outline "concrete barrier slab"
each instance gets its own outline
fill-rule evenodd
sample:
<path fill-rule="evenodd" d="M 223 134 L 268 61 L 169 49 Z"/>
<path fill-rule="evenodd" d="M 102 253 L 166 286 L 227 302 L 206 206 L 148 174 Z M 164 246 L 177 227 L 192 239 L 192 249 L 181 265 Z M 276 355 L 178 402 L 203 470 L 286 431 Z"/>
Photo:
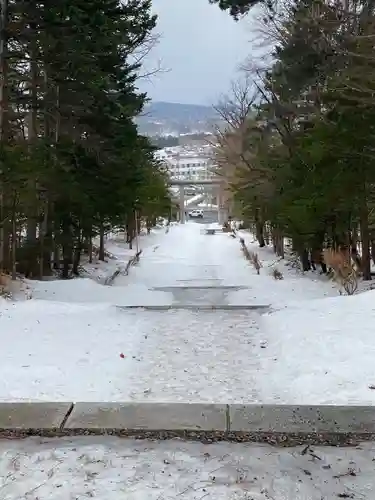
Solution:
<path fill-rule="evenodd" d="M 270 305 L 239 305 L 223 304 L 217 305 L 195 304 L 173 304 L 169 305 L 151 305 L 145 306 L 139 305 L 119 306 L 115 306 L 119 309 L 125 310 L 136 309 L 141 309 L 155 311 L 178 310 L 186 310 L 209 311 L 221 310 L 228 311 L 255 311 L 264 311 L 269 309 Z"/>
<path fill-rule="evenodd" d="M 311 406 L 277 405 L 229 405 L 229 430 L 235 432 L 264 432 L 305 433 L 321 432 L 342 433 L 375 433 L 375 407 L 363 406 L 328 406 L 323 405 Z"/>
<path fill-rule="evenodd" d="M 240 285 L 200 285 L 182 285 L 178 286 L 154 287 L 150 290 L 169 292 L 185 290 L 198 290 L 196 291 L 205 290 L 212 290 L 233 291 L 237 291 L 242 290 L 249 289 L 249 287 Z"/>
<path fill-rule="evenodd" d="M 9 429 L 55 429 L 61 426 L 66 416 L 72 407 L 72 403 L 66 402 L 59 403 L 47 402 L 26 402 L 14 403 L 10 402 L 8 403 L 0 403 L 0 429 L 6 430 Z"/>
<path fill-rule="evenodd" d="M 65 429 L 125 429 L 134 430 L 138 429 L 147 430 L 170 430 L 210 431 L 212 430 L 225 431 L 227 427 L 227 406 L 223 404 L 149 403 L 76 403 L 74 408 L 66 423 Z"/>

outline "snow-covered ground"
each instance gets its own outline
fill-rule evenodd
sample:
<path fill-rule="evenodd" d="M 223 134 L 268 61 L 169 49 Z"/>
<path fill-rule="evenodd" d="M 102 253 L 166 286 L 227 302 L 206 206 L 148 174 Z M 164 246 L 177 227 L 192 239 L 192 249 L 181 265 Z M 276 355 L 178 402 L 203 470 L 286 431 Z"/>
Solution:
<path fill-rule="evenodd" d="M 375 404 L 375 390 L 369 388 L 375 384 L 375 342 L 373 332 L 375 291 L 351 297 L 339 297 L 333 285 L 317 276 L 302 276 L 278 262 L 285 279 L 276 282 L 270 274 L 276 260 L 269 250 L 256 248 L 263 265 L 259 276 L 243 257 L 238 240 L 223 233 L 208 236 L 199 224 L 190 222 L 182 226 L 173 226 L 168 233 L 158 230 L 140 240 L 143 251 L 140 263 L 132 268 L 128 276 L 118 276 L 112 286 L 105 286 L 90 278 L 61 281 L 32 282 L 33 300 L 13 302 L 0 300 L 0 334 L 3 346 L 0 355 L 0 400 L 121 401 L 183 401 L 246 402 L 292 404 Z M 116 306 L 167 306 L 174 305 L 271 305 L 270 313 L 239 310 L 165 310 L 125 309 Z M 106 266 L 111 271 L 128 260 L 130 252 L 121 238 L 107 241 L 107 249 L 118 258 Z"/>
<path fill-rule="evenodd" d="M 119 439 L 108 437 L 98 438 L 30 439 L 19 441 L 0 441 L 0 492 L 2 500 L 37 499 L 59 500 L 93 498 L 109 500 L 129 499 L 136 500 L 315 500 L 342 498 L 367 500 L 372 498 L 375 485 L 375 448 L 373 443 L 365 443 L 355 448 L 276 448 L 265 445 L 218 443 L 214 444 L 188 443 L 177 441 L 151 442 Z"/>
<path fill-rule="evenodd" d="M 27 281 L 34 299 L 44 300 L 67 303 L 103 303 L 119 305 L 133 305 L 142 304 L 147 305 L 147 299 L 151 294 L 145 285 L 132 279 L 131 275 L 136 267 L 131 268 L 128 276 L 118 277 L 115 284 L 122 283 L 127 287 L 120 290 L 111 286 L 103 286 L 107 278 L 111 277 L 117 269 L 124 268 L 137 251 L 135 242 L 131 250 L 125 240 L 121 233 L 112 235 L 105 243 L 105 249 L 113 258 L 106 257 L 104 262 L 94 259 L 93 263 L 83 262 L 84 273 L 83 278 L 67 280 Z M 165 229 L 161 227 L 152 231 L 150 235 L 142 234 L 139 238 L 139 248 L 146 252 L 155 252 L 166 234 Z M 155 305 L 165 302 L 166 293 L 153 292 L 151 302 Z"/>
<path fill-rule="evenodd" d="M 246 272 L 242 279 L 247 280 L 248 288 L 233 293 L 230 298 L 230 303 L 249 303 L 256 299 L 272 305 L 274 309 L 295 303 L 298 305 L 303 300 L 319 299 L 319 298 L 338 295 L 338 291 L 334 284 L 325 277 L 322 277 L 319 272 L 302 274 L 299 270 L 289 267 L 287 261 L 283 261 L 275 255 L 271 247 L 260 248 L 250 233 L 243 231 L 238 231 L 238 237 L 244 238 L 247 246 L 252 251 L 258 254 L 262 266 L 259 277 L 249 263 L 243 259 L 242 265 Z M 272 272 L 276 267 L 283 275 L 284 279 L 280 280 L 275 280 L 272 276 Z M 253 276 L 252 281 L 249 280 L 249 273 Z"/>

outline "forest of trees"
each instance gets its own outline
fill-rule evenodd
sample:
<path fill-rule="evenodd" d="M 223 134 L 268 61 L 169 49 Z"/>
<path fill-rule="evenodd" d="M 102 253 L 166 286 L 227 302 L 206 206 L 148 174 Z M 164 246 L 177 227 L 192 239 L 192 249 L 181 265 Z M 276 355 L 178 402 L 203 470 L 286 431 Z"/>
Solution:
<path fill-rule="evenodd" d="M 0 271 L 16 276 L 18 272 L 30 277 L 41 277 L 58 269 L 64 279 L 77 272 L 81 254 L 90 248 L 93 238 L 100 236 L 99 258 L 104 258 L 104 234 L 114 227 L 125 227 L 130 241 L 134 236 L 136 217 L 141 217 L 150 226 L 159 215 L 169 214 L 170 204 L 165 170 L 154 160 L 154 149 L 149 140 L 138 133 L 134 119 L 142 110 L 147 97 L 137 90 L 137 79 L 141 77 L 141 66 L 156 24 L 150 0 L 45 0 L 1 0 L 0 84 Z"/>
<path fill-rule="evenodd" d="M 171 147 L 178 146 L 179 144 L 179 140 L 178 136 L 173 136 L 169 135 L 167 136 L 151 136 L 151 139 L 152 143 L 156 148 L 161 149 L 167 147 Z"/>
<path fill-rule="evenodd" d="M 275 250 L 282 256 L 284 237 L 291 238 L 295 251 L 300 255 L 304 270 L 310 269 L 311 259 L 321 264 L 323 247 L 342 249 L 360 262 L 364 279 L 371 279 L 371 259 L 375 261 L 375 1 L 288 0 L 277 6 L 264 6 L 262 30 L 274 47 L 272 63 L 267 69 L 256 68 L 256 63 L 248 70 L 245 83 L 235 85 L 231 97 L 217 107 L 228 124 L 225 133 L 219 134 L 218 160 L 222 174 L 226 176 L 231 187 L 238 212 L 254 224 L 260 246 L 264 245 L 264 229 L 270 229 Z M 229 0 L 220 0 L 220 8 L 231 10 L 233 16 L 247 12 L 254 2 Z"/>

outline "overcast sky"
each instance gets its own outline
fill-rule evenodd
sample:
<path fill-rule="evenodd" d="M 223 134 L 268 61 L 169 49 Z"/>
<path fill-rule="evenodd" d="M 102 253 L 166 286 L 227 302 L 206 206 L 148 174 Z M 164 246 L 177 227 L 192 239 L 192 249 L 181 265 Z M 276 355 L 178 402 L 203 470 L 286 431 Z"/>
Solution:
<path fill-rule="evenodd" d="M 211 105 L 217 102 L 218 96 L 228 90 L 231 80 L 236 79 L 236 70 L 248 55 L 251 47 L 249 21 L 237 23 L 227 13 L 223 12 L 215 5 L 210 5 L 208 0 L 153 0 L 153 9 L 159 17 L 157 31 L 161 36 L 160 42 L 147 62 L 147 67 L 155 67 L 155 61 L 160 59 L 163 68 L 168 71 L 153 76 L 150 82 L 143 81 L 141 86 L 143 91 L 147 91 L 152 100 Z"/>

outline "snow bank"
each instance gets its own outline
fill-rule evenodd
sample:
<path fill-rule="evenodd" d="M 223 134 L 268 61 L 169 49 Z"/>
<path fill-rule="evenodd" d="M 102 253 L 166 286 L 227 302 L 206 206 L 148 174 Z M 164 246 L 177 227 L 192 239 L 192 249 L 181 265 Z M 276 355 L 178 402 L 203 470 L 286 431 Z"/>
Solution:
<path fill-rule="evenodd" d="M 114 258 L 107 257 L 105 261 L 94 260 L 91 264 L 83 261 L 84 276 L 68 280 L 52 279 L 47 279 L 43 281 L 33 280 L 25 280 L 26 286 L 30 289 L 32 298 L 47 301 L 73 303 L 100 303 L 118 305 L 159 305 L 170 304 L 172 299 L 170 294 L 150 290 L 143 282 L 131 277 L 139 263 L 135 266 L 131 267 L 127 276 L 120 274 L 110 286 L 104 286 L 105 281 L 114 274 L 116 270 L 125 268 L 130 259 L 134 257 L 136 249 L 130 250 L 122 235 L 115 235 L 106 242 L 105 248 Z M 165 237 L 165 230 L 155 229 L 148 235 L 141 235 L 138 246 L 153 255 L 158 242 Z M 19 293 L 15 296 L 19 300 L 27 297 Z"/>
<path fill-rule="evenodd" d="M 237 252 L 240 258 L 233 261 L 228 268 L 231 272 L 235 271 L 234 280 L 236 284 L 248 286 L 247 290 L 240 290 L 231 294 L 229 300 L 229 304 L 271 304 L 277 307 L 288 306 L 301 301 L 339 295 L 338 291 L 334 284 L 325 277 L 320 276 L 318 272 L 304 274 L 286 265 L 286 261 L 278 258 L 270 247 L 260 248 L 250 233 L 243 231 L 238 231 L 238 237 L 243 237 L 249 250 L 258 254 L 262 267 L 258 276 L 253 266 L 243 257 L 238 239 L 231 239 L 225 244 L 237 246 Z M 283 275 L 283 280 L 275 280 L 272 275 L 272 271 L 276 267 Z"/>
<path fill-rule="evenodd" d="M 375 404 L 375 391 L 368 387 L 375 384 L 375 337 L 374 333 L 375 317 L 375 291 L 369 291 L 362 294 L 349 297 L 344 296 L 310 301 L 305 300 L 301 303 L 262 317 L 262 323 L 266 344 L 266 356 L 261 361 L 261 371 L 265 374 L 268 387 L 264 387 L 264 396 L 268 402 L 304 404 Z"/>
<path fill-rule="evenodd" d="M 77 401 L 121 399 L 121 395 L 126 391 L 128 368 L 131 358 L 121 358 L 120 353 L 127 353 L 129 344 L 134 342 L 129 332 L 142 331 L 142 324 L 133 313 L 126 314 L 107 304 L 83 305 L 66 303 L 31 300 L 12 304 L 3 305 L 0 311 L 0 334 L 3 339 L 1 353 L 0 376 L 2 382 L 0 392 L 0 400 Z M 4 339 L 11 339 L 8 343 Z"/>

